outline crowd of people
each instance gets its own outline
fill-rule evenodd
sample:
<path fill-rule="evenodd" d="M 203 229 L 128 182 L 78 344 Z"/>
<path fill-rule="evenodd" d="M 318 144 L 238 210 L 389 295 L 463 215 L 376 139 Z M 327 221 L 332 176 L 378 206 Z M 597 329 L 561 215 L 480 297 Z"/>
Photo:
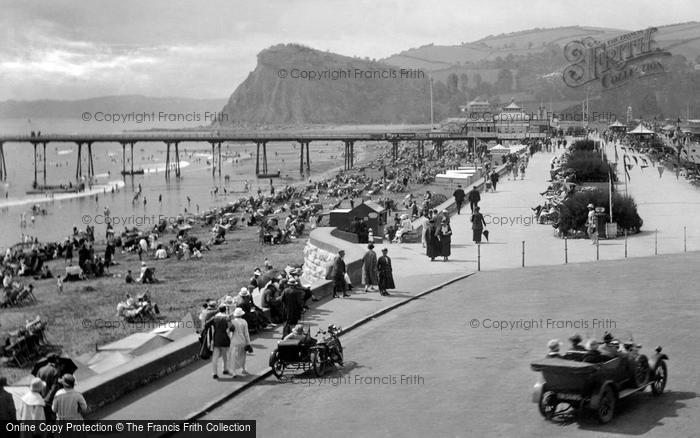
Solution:
<path fill-rule="evenodd" d="M 46 357 L 46 363 L 37 370 L 35 376 L 31 379 L 28 390 L 20 399 L 19 409 L 16 409 L 13 396 L 4 390 L 7 385 L 6 377 L 0 377 L 0 422 L 4 423 L 18 421 L 40 421 L 50 423 L 58 421 L 83 420 L 87 410 L 87 404 L 83 395 L 75 390 L 76 380 L 73 374 L 66 372 L 57 354 L 53 352 Z"/>

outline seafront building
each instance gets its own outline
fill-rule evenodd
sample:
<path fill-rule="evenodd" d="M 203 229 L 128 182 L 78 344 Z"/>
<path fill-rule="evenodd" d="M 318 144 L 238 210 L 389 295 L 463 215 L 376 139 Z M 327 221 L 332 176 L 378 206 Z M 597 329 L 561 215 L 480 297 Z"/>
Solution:
<path fill-rule="evenodd" d="M 449 118 L 443 121 L 441 125 L 442 130 L 450 132 L 467 132 L 476 138 L 486 140 L 509 141 L 507 140 L 520 141 L 530 138 L 546 138 L 552 136 L 558 126 L 558 121 L 552 114 L 547 112 L 541 103 L 537 113 L 528 113 L 523 108 L 513 101 L 508 105 L 499 110 L 494 108 L 489 102 L 481 99 L 476 99 L 459 108 L 466 115 L 462 117 Z"/>

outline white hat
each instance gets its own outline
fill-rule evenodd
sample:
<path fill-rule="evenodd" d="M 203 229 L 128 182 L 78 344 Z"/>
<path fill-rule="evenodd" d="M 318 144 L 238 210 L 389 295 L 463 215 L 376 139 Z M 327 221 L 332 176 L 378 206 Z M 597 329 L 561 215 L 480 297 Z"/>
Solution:
<path fill-rule="evenodd" d="M 550 351 L 559 351 L 559 342 L 557 339 L 553 339 L 548 342 L 547 346 Z"/>
<path fill-rule="evenodd" d="M 235 317 L 240 317 L 244 315 L 246 313 L 239 307 L 234 310 L 233 315 Z"/>
<path fill-rule="evenodd" d="M 228 295 L 224 298 L 223 302 L 226 306 L 230 306 L 234 304 L 234 300 L 232 296 Z"/>
<path fill-rule="evenodd" d="M 243 289 L 242 287 L 239 293 L 240 296 L 246 296 L 250 295 L 250 293 L 248 289 L 244 287 Z"/>
<path fill-rule="evenodd" d="M 593 204 L 591 203 L 590 202 L 587 206 L 587 208 L 593 209 L 594 208 L 595 208 Z"/>

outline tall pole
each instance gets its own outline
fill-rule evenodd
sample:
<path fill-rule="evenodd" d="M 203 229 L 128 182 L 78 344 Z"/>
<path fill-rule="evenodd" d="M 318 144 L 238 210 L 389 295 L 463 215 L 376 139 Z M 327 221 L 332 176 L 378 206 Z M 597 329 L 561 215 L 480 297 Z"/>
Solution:
<path fill-rule="evenodd" d="M 430 119 L 431 117 L 430 124 L 430 129 L 432 132 L 434 125 L 434 115 L 433 94 L 433 81 L 432 76 L 429 76 L 430 84 Z"/>

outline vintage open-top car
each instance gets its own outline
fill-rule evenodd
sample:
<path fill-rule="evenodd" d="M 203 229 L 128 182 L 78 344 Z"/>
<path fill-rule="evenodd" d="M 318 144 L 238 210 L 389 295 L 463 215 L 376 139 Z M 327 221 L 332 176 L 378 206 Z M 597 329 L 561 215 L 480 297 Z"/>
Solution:
<path fill-rule="evenodd" d="M 542 372 L 542 379 L 536 383 L 533 392 L 533 402 L 538 403 L 540 413 L 547 419 L 551 420 L 556 416 L 574 410 L 578 412 L 588 409 L 593 410 L 597 418 L 603 424 L 609 422 L 613 417 L 617 400 L 645 390 L 648 385 L 655 396 L 663 393 L 667 382 L 667 357 L 658 346 L 651 358 L 640 353 L 641 345 L 635 344 L 631 337 L 623 342 L 610 336 L 601 345 L 602 354 L 595 346 L 590 350 L 583 349 L 551 354 L 545 358 L 531 363 L 532 371 Z"/>

